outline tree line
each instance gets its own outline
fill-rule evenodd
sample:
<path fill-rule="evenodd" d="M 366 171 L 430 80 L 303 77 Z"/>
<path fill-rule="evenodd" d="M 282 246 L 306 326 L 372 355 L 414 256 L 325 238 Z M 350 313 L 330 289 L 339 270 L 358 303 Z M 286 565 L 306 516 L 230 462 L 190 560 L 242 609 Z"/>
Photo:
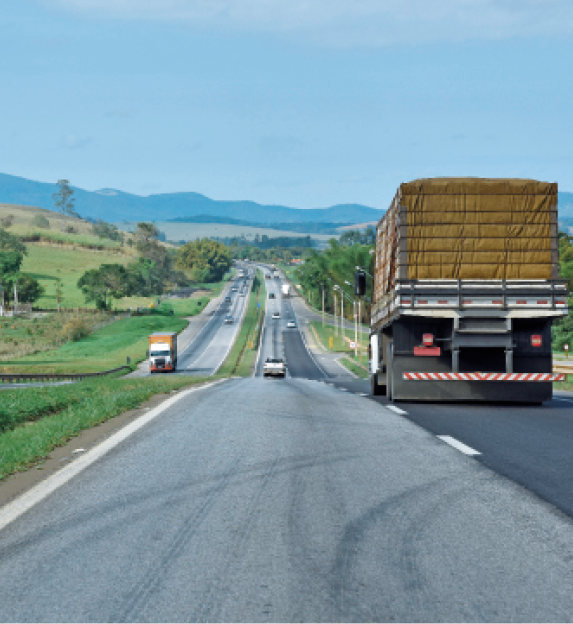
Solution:
<path fill-rule="evenodd" d="M 338 285 L 346 293 L 345 306 L 345 317 L 352 319 L 353 310 L 349 300 L 354 299 L 354 277 L 357 265 L 372 273 L 370 250 L 374 249 L 374 244 L 363 244 L 353 241 L 357 239 L 359 234 L 352 237 L 349 232 L 339 240 L 331 239 L 326 249 L 322 251 L 310 250 L 305 257 L 305 261 L 303 265 L 295 270 L 295 279 L 303 288 L 306 295 L 313 305 L 320 308 L 322 304 L 322 294 L 324 290 L 325 310 L 334 313 L 335 290 L 333 286 Z M 338 314 L 340 303 L 340 295 L 337 291 L 336 296 Z"/>
<path fill-rule="evenodd" d="M 559 258 L 559 262 L 560 278 L 567 280 L 569 292 L 573 292 L 573 236 L 567 234 L 563 232 L 558 232 Z M 571 315 L 555 322 L 553 328 L 553 348 L 557 350 L 563 350 L 563 345 L 568 344 L 571 350 L 573 350 L 573 317 Z M 571 296 L 569 299 L 569 308 L 571 311 Z"/>
<path fill-rule="evenodd" d="M 159 296 L 175 285 L 184 286 L 190 283 L 205 283 L 219 281 L 232 265 L 232 254 L 230 249 L 221 243 L 206 238 L 190 242 L 175 250 L 159 243 L 160 231 L 151 223 L 142 222 L 138 224 L 133 237 L 135 249 L 139 256 L 137 260 L 125 266 L 121 264 L 103 264 L 99 268 L 86 271 L 77 284 L 84 294 L 88 302 L 94 302 L 98 309 L 108 309 L 112 306 L 113 300 L 128 296 Z"/>
<path fill-rule="evenodd" d="M 16 296 L 19 303 L 31 303 L 37 300 L 43 293 L 44 289 L 34 277 L 21 271 L 21 266 L 27 251 L 25 244 L 19 240 L 17 236 L 11 234 L 4 229 L 0 227 L 0 305 L 4 306 L 13 304 Z"/>

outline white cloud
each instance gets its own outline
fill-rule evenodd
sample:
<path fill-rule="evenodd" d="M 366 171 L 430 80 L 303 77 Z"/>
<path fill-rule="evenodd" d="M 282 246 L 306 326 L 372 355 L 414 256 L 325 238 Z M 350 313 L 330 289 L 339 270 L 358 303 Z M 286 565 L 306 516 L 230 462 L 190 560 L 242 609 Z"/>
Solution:
<path fill-rule="evenodd" d="M 553 35 L 573 32 L 573 3 L 569 0 L 42 0 L 45 5 L 75 12 L 82 15 L 118 19 L 185 21 L 209 26 L 300 35 L 331 45 L 385 45 L 404 42 L 458 41 L 476 39 L 500 39 L 517 36 L 534 36 Z"/>

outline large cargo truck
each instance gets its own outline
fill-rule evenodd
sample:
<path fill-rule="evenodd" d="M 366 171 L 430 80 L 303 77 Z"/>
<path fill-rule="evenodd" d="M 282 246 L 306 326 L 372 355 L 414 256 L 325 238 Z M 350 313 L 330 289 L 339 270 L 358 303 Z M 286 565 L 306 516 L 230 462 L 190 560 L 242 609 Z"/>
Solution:
<path fill-rule="evenodd" d="M 291 289 L 289 284 L 283 284 L 281 285 L 281 289 L 282 297 L 285 298 L 289 298 L 291 294 Z"/>
<path fill-rule="evenodd" d="M 174 372 L 177 366 L 177 333 L 173 332 L 160 332 L 149 335 L 149 367 L 150 373 L 157 372 L 165 372 L 169 371 Z"/>
<path fill-rule="evenodd" d="M 392 400 L 479 401 L 540 403 L 552 398 L 552 382 L 563 377 L 552 373 L 551 326 L 554 319 L 568 314 L 568 294 L 565 282 L 558 278 L 557 184 L 529 180 L 443 178 L 418 180 L 401 185 L 389 209 L 377 226 L 374 264 L 370 346 L 370 377 L 372 394 L 386 394 Z M 357 275 L 357 291 L 363 283 L 363 276 Z"/>

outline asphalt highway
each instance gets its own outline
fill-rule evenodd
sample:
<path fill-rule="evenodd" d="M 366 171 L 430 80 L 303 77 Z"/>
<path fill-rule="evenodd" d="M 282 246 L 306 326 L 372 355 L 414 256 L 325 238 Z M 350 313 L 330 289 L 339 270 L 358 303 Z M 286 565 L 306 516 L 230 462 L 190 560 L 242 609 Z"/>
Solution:
<path fill-rule="evenodd" d="M 177 373 L 182 374 L 188 374 L 206 376 L 214 374 L 223 363 L 231 347 L 240 328 L 243 314 L 250 291 L 250 280 L 248 283 L 241 278 L 235 278 L 229 285 L 223 296 L 223 300 L 213 314 L 211 319 L 188 346 L 178 354 Z M 229 324 L 224 321 L 229 315 L 233 322 Z M 225 296 L 230 296 L 231 302 L 225 302 Z"/>
<path fill-rule="evenodd" d="M 573 610 L 573 524 L 549 505 L 376 402 L 316 381 L 290 379 L 275 381 L 252 379 L 230 380 L 186 396 L 0 532 L 0 620 L 5 622 L 162 621 L 310 622 L 357 621 L 570 621 Z"/>
<path fill-rule="evenodd" d="M 265 280 L 267 291 L 267 303 L 258 362 L 255 371 L 255 376 L 262 377 L 264 362 L 267 358 L 283 358 L 287 365 L 287 377 L 319 380 L 328 376 L 320 367 L 308 351 L 301 333 L 298 316 L 294 309 L 290 298 L 282 298 L 281 287 L 285 282 L 281 279 L 271 278 Z M 290 321 L 296 322 L 296 328 L 288 328 L 286 324 Z M 271 274 L 269 268 L 262 266 L 263 274 Z M 280 318 L 272 318 L 275 313 L 280 314 Z"/>
<path fill-rule="evenodd" d="M 473 453 L 472 457 L 484 466 L 526 488 L 573 519 L 573 412 L 573 393 L 558 393 L 553 400 L 540 406 L 483 404 L 442 404 L 406 402 L 390 404 L 385 397 L 371 397 L 369 382 L 333 374 L 331 369 L 325 371 L 327 362 L 318 355 L 311 356 L 300 331 L 305 321 L 318 318 L 316 314 L 307 310 L 299 298 L 280 301 L 282 320 L 288 317 L 297 319 L 297 328 L 284 335 L 280 350 L 287 363 L 290 376 L 325 381 L 340 389 L 366 397 L 370 400 L 389 407 L 397 413 L 436 436 L 446 436 L 450 444 L 460 443 L 466 448 L 460 452 Z"/>

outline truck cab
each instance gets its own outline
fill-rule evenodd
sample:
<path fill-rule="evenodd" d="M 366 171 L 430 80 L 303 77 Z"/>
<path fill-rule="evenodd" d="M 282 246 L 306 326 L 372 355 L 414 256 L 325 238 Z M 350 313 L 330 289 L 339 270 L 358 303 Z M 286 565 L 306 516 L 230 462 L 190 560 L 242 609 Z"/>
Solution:
<path fill-rule="evenodd" d="M 177 365 L 177 334 L 174 332 L 168 332 L 166 333 L 160 333 L 152 334 L 149 338 L 149 367 L 150 373 L 157 372 L 175 372 Z"/>

